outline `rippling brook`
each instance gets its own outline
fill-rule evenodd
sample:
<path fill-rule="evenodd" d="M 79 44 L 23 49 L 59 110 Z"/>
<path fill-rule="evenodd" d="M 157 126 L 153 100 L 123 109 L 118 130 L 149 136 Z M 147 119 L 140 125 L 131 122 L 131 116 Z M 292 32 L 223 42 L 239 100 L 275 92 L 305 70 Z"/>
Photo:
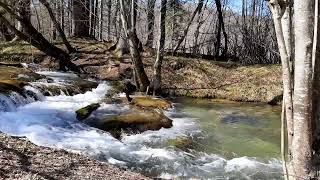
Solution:
<path fill-rule="evenodd" d="M 138 172 L 150 177 L 156 177 L 168 179 L 175 178 L 224 179 L 281 179 L 280 144 L 280 108 L 257 104 L 248 104 L 184 98 L 172 99 L 174 107 L 164 113 L 173 120 L 173 127 L 168 129 L 161 129 L 157 131 L 148 131 L 138 134 L 122 134 L 121 140 L 116 139 L 107 132 L 93 128 L 81 122 L 76 119 L 75 111 L 92 103 L 100 102 L 110 88 L 109 82 L 101 82 L 96 88 L 78 94 L 76 89 L 71 90 L 66 87 L 78 80 L 77 75 L 57 72 L 38 72 L 51 78 L 51 82 L 43 81 L 36 81 L 25 87 L 22 93 L 0 94 L 0 131 L 16 136 L 25 136 L 32 142 L 38 145 L 63 149 L 73 152 L 83 153 L 93 158 Z M 108 114 L 116 114 L 126 111 L 129 107 L 124 105 L 103 103 L 91 116 L 95 116 L 102 112 Z M 60 87 L 58 92 L 51 87 L 53 86 Z"/>

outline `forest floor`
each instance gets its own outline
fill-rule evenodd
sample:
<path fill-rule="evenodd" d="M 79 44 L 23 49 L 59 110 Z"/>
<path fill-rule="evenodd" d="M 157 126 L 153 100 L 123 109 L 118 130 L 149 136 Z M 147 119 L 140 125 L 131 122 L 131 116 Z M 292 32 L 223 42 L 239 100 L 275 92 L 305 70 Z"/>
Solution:
<path fill-rule="evenodd" d="M 115 179 L 113 180 L 124 179 L 135 180 L 150 179 L 137 173 L 123 170 L 109 164 L 90 159 L 84 156 L 78 154 L 70 153 L 66 151 L 37 146 L 31 143 L 31 142 L 24 138 L 11 137 L 0 133 L 0 179 L 32 179 L 36 180 L 41 179 L 104 179 Z"/>
<path fill-rule="evenodd" d="M 257 65 L 245 66 L 232 62 L 223 62 L 191 58 L 167 56 L 164 59 L 162 71 L 163 78 L 163 95 L 182 96 L 205 98 L 227 99 L 228 100 L 248 102 L 269 102 L 274 98 L 282 94 L 282 90 L 281 69 L 280 65 Z M 77 48 L 79 52 L 73 55 L 73 61 L 87 73 L 97 78 L 104 80 L 119 80 L 126 77 L 132 67 L 129 55 L 125 55 L 120 57 L 116 53 L 108 51 L 111 43 L 80 39 L 72 39 L 71 44 Z M 53 69 L 57 68 L 57 64 L 33 47 L 26 43 L 4 43 L 0 45 L 0 61 L 29 62 L 41 63 L 43 67 Z M 153 65 L 155 58 L 152 51 L 142 53 L 143 60 L 147 74 L 151 78 L 153 71 Z M 56 45 L 63 47 L 60 43 Z"/>

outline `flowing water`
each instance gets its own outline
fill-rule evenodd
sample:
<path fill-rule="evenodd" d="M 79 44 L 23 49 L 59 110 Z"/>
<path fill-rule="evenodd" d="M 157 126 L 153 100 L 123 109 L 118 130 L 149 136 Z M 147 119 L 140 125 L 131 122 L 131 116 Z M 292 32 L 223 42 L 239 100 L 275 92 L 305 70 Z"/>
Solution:
<path fill-rule="evenodd" d="M 83 153 L 91 157 L 142 173 L 150 177 L 171 178 L 227 179 L 281 179 L 281 164 L 279 156 L 280 139 L 279 120 L 280 111 L 278 107 L 274 108 L 266 105 L 230 103 L 182 98 L 174 99 L 175 107 L 165 114 L 173 119 L 173 127 L 169 129 L 162 129 L 158 131 L 148 131 L 134 135 L 123 135 L 122 140 L 117 140 L 107 133 L 88 126 L 77 121 L 75 117 L 75 110 L 90 104 L 101 101 L 110 87 L 107 83 L 101 83 L 98 87 L 83 94 L 69 96 L 62 92 L 60 96 L 45 96 L 33 86 L 25 87 L 25 96 L 14 93 L 9 96 L 0 93 L 0 131 L 17 136 L 26 136 L 29 140 L 38 145 L 65 149 L 70 151 Z M 74 74 L 48 72 L 41 73 L 51 77 L 55 83 L 62 85 L 77 78 Z M 103 104 L 93 115 L 101 113 L 114 114 L 128 110 L 126 106 Z M 39 85 L 39 81 L 34 84 Z"/>

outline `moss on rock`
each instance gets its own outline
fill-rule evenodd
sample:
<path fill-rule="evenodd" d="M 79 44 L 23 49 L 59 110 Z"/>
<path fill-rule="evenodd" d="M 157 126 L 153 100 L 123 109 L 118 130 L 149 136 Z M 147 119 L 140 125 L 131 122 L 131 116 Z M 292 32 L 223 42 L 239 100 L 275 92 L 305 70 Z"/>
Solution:
<path fill-rule="evenodd" d="M 119 132 L 124 131 L 138 133 L 136 132 L 141 132 L 149 130 L 158 130 L 162 128 L 171 128 L 173 124 L 172 125 L 172 120 L 165 116 L 162 112 L 153 110 L 149 110 L 151 111 L 139 111 L 129 112 L 125 114 L 115 115 L 109 115 L 98 120 L 93 120 L 87 121 L 88 124 L 100 129 L 111 132 L 117 131 Z"/>
<path fill-rule="evenodd" d="M 177 137 L 179 138 L 169 140 L 167 143 L 169 146 L 172 146 L 179 149 L 186 150 L 192 148 L 193 146 L 194 145 L 192 140 L 188 138 L 184 137 Z"/>
<path fill-rule="evenodd" d="M 100 104 L 98 103 L 94 103 L 92 104 L 91 104 L 76 111 L 76 118 L 81 121 L 89 117 L 93 111 L 97 110 L 100 106 Z"/>
<path fill-rule="evenodd" d="M 18 79 L 22 81 L 27 81 L 29 82 L 44 78 L 45 76 L 40 75 L 30 70 L 23 68 L 14 67 L 4 66 L 0 66 L 0 80 L 13 79 Z"/>
<path fill-rule="evenodd" d="M 163 99 L 159 99 L 148 97 L 136 97 L 132 100 L 131 104 L 138 107 L 142 108 L 155 109 L 159 109 L 166 110 L 172 107 L 172 103 L 168 101 Z"/>

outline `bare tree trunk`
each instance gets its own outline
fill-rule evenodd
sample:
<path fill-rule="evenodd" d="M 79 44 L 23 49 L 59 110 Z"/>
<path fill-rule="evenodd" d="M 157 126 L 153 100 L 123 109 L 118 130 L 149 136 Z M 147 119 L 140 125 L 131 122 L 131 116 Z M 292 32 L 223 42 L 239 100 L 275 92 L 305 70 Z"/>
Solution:
<path fill-rule="evenodd" d="M 65 4 L 64 0 L 61 0 L 60 4 L 62 5 L 60 7 L 61 9 L 60 25 L 61 29 L 62 27 L 63 33 L 65 29 L 65 27 L 64 29 L 65 23 L 65 9 L 64 11 L 65 7 L 64 8 Z"/>
<path fill-rule="evenodd" d="M 314 36 L 313 57 L 313 98 L 313 111 L 312 116 L 313 114 L 313 120 L 314 120 L 312 125 L 314 134 L 313 143 L 313 147 L 315 152 L 313 157 L 314 161 L 314 162 L 319 161 L 320 157 L 320 99 L 317 97 L 320 97 L 320 33 L 319 29 L 320 25 L 320 17 L 319 19 L 320 13 L 319 9 L 320 7 L 320 2 L 319 0 L 315 0 L 315 15 Z"/>
<path fill-rule="evenodd" d="M 148 0 L 147 15 L 148 29 L 148 33 L 146 46 L 152 48 L 153 46 L 153 40 L 154 32 L 153 34 L 154 28 L 154 20 L 155 16 L 154 12 L 156 0 Z"/>
<path fill-rule="evenodd" d="M 18 0 L 16 5 L 18 12 L 17 12 L 19 15 L 29 19 L 30 21 L 30 14 L 31 16 L 30 11 L 31 13 L 30 5 L 31 1 L 29 0 Z M 17 29 L 20 31 L 24 31 L 23 26 L 19 20 L 17 23 Z M 13 40 L 12 40 L 13 42 L 21 40 L 19 37 L 20 36 L 15 36 Z"/>
<path fill-rule="evenodd" d="M 167 0 L 161 0 L 160 19 L 159 21 L 160 25 L 160 30 L 158 46 L 157 53 L 157 57 L 154 66 L 153 88 L 154 95 L 158 90 L 162 89 L 161 88 L 161 71 L 163 58 L 165 41 L 166 32 L 165 34 L 166 29 L 165 27 L 166 21 L 165 23 L 166 14 L 166 10 Z"/>
<path fill-rule="evenodd" d="M 179 48 L 181 44 L 184 40 L 187 34 L 191 24 L 192 24 L 194 18 L 197 13 L 202 10 L 204 0 L 199 0 L 197 7 L 193 13 L 192 13 L 191 17 L 188 22 L 184 30 L 183 36 L 180 38 L 177 44 L 173 50 L 173 53 L 176 53 Z"/>
<path fill-rule="evenodd" d="M 53 23 L 55 28 L 59 33 L 60 37 L 61 37 L 64 44 L 69 52 L 70 53 L 76 52 L 75 51 L 75 50 L 71 45 L 67 39 L 65 34 L 59 23 L 56 19 L 55 15 L 54 15 L 49 3 L 48 4 L 47 0 L 40 0 L 41 3 L 45 6 L 48 11 L 50 17 Z"/>
<path fill-rule="evenodd" d="M 200 54 L 200 48 L 198 42 L 200 31 L 201 26 L 202 26 L 205 21 L 201 19 L 203 18 L 203 16 L 202 9 L 198 12 L 198 18 L 197 22 L 198 22 L 195 32 L 194 37 L 194 42 L 193 53 L 196 54 Z"/>
<path fill-rule="evenodd" d="M 290 70 L 290 54 L 291 40 L 287 39 L 291 37 L 287 35 L 285 40 L 285 34 L 292 34 L 289 32 L 284 32 L 282 27 L 291 23 L 282 23 L 285 22 L 290 21 L 289 17 L 282 18 L 284 11 L 290 11 L 290 8 L 286 7 L 281 7 L 279 3 L 275 1 L 269 4 L 270 5 L 270 9 L 273 15 L 274 25 L 278 43 L 279 50 L 281 58 L 282 68 L 282 75 L 284 91 L 284 97 L 285 107 L 284 105 L 285 110 L 284 111 L 285 113 L 288 137 L 288 144 L 289 162 L 291 159 L 291 147 L 293 135 L 293 102 L 292 98 L 293 94 L 292 85 L 292 78 Z M 290 30 L 290 28 L 283 28 L 286 30 Z"/>
<path fill-rule="evenodd" d="M 293 108 L 294 118 L 294 133 L 292 145 L 292 170 L 290 170 L 289 174 L 294 173 L 297 178 L 308 178 L 312 167 L 312 135 L 313 137 L 312 128 L 312 78 L 312 56 L 313 34 L 314 6 L 314 0 L 294 0 L 295 24 L 294 23 L 295 30 L 295 47 L 300 47 L 295 49 L 295 66 L 294 77 L 295 81 L 294 88 Z"/>
<path fill-rule="evenodd" d="M 37 30 L 40 31 L 41 29 L 40 19 L 38 11 L 36 7 L 35 6 L 34 0 L 31 1 L 33 6 L 34 6 L 36 16 L 37 22 Z"/>
<path fill-rule="evenodd" d="M 93 37 L 96 37 L 97 21 L 98 17 L 97 10 L 98 12 L 98 0 L 95 0 L 94 3 L 94 11 L 93 26 L 93 35 L 92 33 Z"/>
<path fill-rule="evenodd" d="M 138 49 L 137 38 L 135 27 L 136 21 L 136 0 L 132 0 L 131 3 L 131 20 L 129 24 L 128 22 L 125 9 L 125 5 L 124 0 L 120 0 L 120 13 L 122 25 L 125 37 L 128 41 L 131 56 L 139 82 L 140 82 L 140 91 L 146 91 L 147 87 L 149 86 L 150 82 L 145 72 L 142 60 Z"/>
<path fill-rule="evenodd" d="M 221 56 L 226 56 L 228 45 L 227 41 L 228 41 L 227 37 L 227 33 L 226 33 L 224 24 L 223 15 L 221 4 L 221 1 L 219 0 L 215 0 L 216 5 L 218 13 L 218 30 L 216 39 L 215 48 L 215 56 L 220 56 L 221 38 L 221 31 L 222 31 L 224 38 L 225 43 L 224 44 L 224 48 L 222 52 Z"/>
<path fill-rule="evenodd" d="M 90 0 L 73 0 L 73 25 L 74 23 L 73 32 L 73 36 L 80 37 L 89 37 L 90 35 L 89 16 L 90 18 Z"/>
<path fill-rule="evenodd" d="M 55 27 L 55 25 L 52 19 L 51 18 L 50 26 L 51 24 L 52 39 L 55 40 L 57 39 L 57 32 L 56 34 L 57 30 Z M 53 11 L 51 12 L 55 14 L 53 15 L 54 17 L 57 10 L 57 4 L 56 0 L 54 0 L 52 1 L 53 7 Z"/>
<path fill-rule="evenodd" d="M 103 39 L 103 28 L 104 22 L 103 24 L 104 18 L 103 14 L 104 8 L 104 0 L 101 0 L 100 5 L 100 19 L 99 17 L 100 21 L 99 23 L 100 29 L 99 27 L 100 32 L 99 33 L 99 38 L 101 42 Z M 110 24 L 109 20 L 110 22 L 109 18 L 111 17 L 108 17 L 108 34 L 110 30 L 109 27 L 110 29 Z"/>

